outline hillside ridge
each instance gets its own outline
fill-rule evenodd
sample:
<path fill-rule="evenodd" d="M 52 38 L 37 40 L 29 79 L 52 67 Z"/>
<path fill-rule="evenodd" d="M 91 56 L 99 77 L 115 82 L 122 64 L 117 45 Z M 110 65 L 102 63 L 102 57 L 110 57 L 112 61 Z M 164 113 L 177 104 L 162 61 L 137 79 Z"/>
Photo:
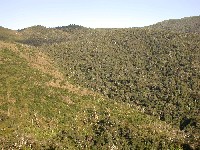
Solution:
<path fill-rule="evenodd" d="M 198 149 L 200 136 L 200 100 L 200 36 L 195 22 L 199 16 L 172 21 L 164 21 L 161 28 L 160 23 L 145 28 L 97 29 L 86 28 L 75 24 L 54 28 L 47 28 L 43 26 L 35 26 L 16 31 L 0 27 L 0 126 L 2 133 L 0 133 L 0 148 L 9 149 L 92 149 L 181 149 Z M 193 27 L 186 31 L 184 27 Z"/>
<path fill-rule="evenodd" d="M 153 25 L 148 26 L 147 28 L 150 28 L 158 30 L 158 29 L 163 30 L 169 30 L 178 32 L 191 33 L 200 33 L 200 16 L 195 16 L 191 17 L 185 17 L 181 19 L 173 19 L 167 20 L 157 23 Z"/>

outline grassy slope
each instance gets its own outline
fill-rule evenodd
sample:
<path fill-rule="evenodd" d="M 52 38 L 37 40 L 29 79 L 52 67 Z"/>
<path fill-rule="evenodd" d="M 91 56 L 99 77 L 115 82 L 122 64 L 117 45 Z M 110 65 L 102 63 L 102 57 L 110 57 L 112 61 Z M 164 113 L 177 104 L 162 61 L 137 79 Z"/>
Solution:
<path fill-rule="evenodd" d="M 22 36 L 21 35 L 19 32 L 8 29 L 0 26 L 0 40 L 5 41 L 15 41 L 20 40 Z"/>
<path fill-rule="evenodd" d="M 177 148 L 184 143 L 184 135 L 174 128 L 167 124 L 133 109 L 127 104 L 115 102 L 111 100 L 106 100 L 102 97 L 85 89 L 76 87 L 70 84 L 63 78 L 62 74 L 53 66 L 53 62 L 46 56 L 33 47 L 23 45 L 0 42 L 0 68 L 1 72 L 0 77 L 0 148 L 8 149 L 12 148 L 16 149 L 20 148 L 25 149 L 61 149 L 65 148 L 74 149 L 80 149 L 84 148 L 93 149 L 129 149 L 130 147 L 134 149 L 153 149 L 157 148 L 164 149 L 172 149 Z"/>

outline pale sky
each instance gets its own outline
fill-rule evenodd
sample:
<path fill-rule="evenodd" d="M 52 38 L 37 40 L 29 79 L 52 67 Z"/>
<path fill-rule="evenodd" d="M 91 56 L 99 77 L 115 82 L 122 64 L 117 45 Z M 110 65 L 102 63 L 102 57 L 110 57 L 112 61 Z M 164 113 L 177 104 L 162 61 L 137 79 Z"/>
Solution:
<path fill-rule="evenodd" d="M 97 28 L 115 28 L 134 27 L 138 27 L 150 25 L 164 20 L 171 19 L 177 19 L 185 17 L 194 16 L 200 16 L 200 0 L 0 0 L 0 26 L 6 27 L 12 29 L 20 29 L 31 26 L 36 25 L 42 25 L 47 27 L 66 26 L 70 24 L 76 24 L 81 25 L 86 27 Z"/>

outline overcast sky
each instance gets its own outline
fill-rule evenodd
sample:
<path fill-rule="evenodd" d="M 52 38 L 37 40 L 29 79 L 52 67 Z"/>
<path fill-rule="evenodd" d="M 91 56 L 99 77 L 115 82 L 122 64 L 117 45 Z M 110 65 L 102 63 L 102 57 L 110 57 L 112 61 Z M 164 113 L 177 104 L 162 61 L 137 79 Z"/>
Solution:
<path fill-rule="evenodd" d="M 168 19 L 172 19 L 193 16 L 200 16 L 200 0 L 0 0 L 0 26 L 6 27 L 12 29 L 19 29 L 36 25 L 43 25 L 47 27 L 64 26 L 71 24 L 76 24 L 84 26 L 93 28 L 104 27 L 110 28 L 111 27 L 138 27 L 145 26 Z"/>

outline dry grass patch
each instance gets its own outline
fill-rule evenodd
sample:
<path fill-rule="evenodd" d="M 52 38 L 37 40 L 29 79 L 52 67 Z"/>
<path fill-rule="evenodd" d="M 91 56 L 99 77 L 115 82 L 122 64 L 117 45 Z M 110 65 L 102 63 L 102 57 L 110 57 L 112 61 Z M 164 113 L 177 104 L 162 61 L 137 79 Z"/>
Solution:
<path fill-rule="evenodd" d="M 89 95 L 93 95 L 93 96 L 97 95 L 97 94 L 91 91 L 81 87 L 77 87 L 68 82 L 60 80 L 55 80 L 57 81 L 52 81 L 48 83 L 47 82 L 47 86 L 56 87 L 56 88 L 60 88 L 68 90 L 73 93 L 77 94 L 81 96 Z"/>
<path fill-rule="evenodd" d="M 70 104 L 74 104 L 74 103 L 69 96 L 62 96 L 62 99 L 65 103 Z"/>

